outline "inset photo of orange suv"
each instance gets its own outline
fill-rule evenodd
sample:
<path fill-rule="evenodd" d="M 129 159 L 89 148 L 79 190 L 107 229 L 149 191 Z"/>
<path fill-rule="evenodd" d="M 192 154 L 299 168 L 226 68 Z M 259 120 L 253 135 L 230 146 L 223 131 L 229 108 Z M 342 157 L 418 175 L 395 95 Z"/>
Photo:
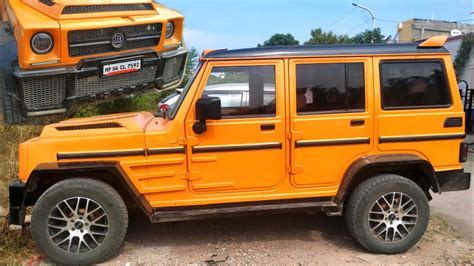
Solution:
<path fill-rule="evenodd" d="M 0 95 L 1 118 L 5 124 L 18 124 L 27 122 L 35 118 L 68 112 L 75 103 L 86 100 L 97 99 L 112 99 L 117 96 L 148 88 L 169 88 L 180 84 L 188 51 L 183 44 L 183 15 L 149 0 L 78 1 L 74 0 L 0 0 L 1 23 L 0 28 Z"/>
<path fill-rule="evenodd" d="M 139 207 L 152 223 L 158 223 L 265 212 L 303 212 L 322 211 L 331 216 L 344 216 L 348 230 L 358 244 L 372 253 L 395 254 L 407 251 L 421 239 L 427 228 L 430 215 L 429 200 L 437 193 L 470 189 L 471 175 L 463 169 L 468 156 L 464 120 L 465 116 L 450 55 L 444 46 L 447 37 L 434 37 L 423 42 L 399 44 L 334 45 L 275 47 L 208 51 L 203 54 L 197 71 L 185 88 L 164 101 L 170 106 L 160 117 L 147 112 L 128 113 L 69 120 L 46 126 L 40 135 L 19 145 L 19 176 L 10 186 L 10 224 L 24 225 L 26 208 L 34 205 L 31 218 L 32 235 L 42 253 L 52 260 L 61 263 L 86 264 L 103 262 L 116 254 L 123 241 L 128 228 L 130 206 Z"/>

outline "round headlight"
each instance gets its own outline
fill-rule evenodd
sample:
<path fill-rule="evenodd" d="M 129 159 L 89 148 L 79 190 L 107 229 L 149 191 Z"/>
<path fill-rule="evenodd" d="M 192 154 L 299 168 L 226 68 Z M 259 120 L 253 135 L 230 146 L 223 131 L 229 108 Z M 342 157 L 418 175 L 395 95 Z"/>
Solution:
<path fill-rule="evenodd" d="M 34 35 L 33 36 L 31 40 L 31 47 L 33 51 L 37 54 L 44 54 L 48 53 L 52 50 L 53 46 L 53 40 L 51 36 L 49 34 L 45 33 L 38 33 Z"/>
<path fill-rule="evenodd" d="M 175 24 L 172 22 L 168 22 L 166 26 L 166 36 L 165 34 L 166 39 L 167 39 L 171 38 L 174 34 L 175 28 Z"/>

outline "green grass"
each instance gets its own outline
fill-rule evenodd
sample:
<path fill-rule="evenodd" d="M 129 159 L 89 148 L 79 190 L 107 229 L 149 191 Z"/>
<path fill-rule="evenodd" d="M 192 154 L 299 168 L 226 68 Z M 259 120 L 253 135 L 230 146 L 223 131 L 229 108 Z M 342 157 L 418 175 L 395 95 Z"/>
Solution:
<path fill-rule="evenodd" d="M 0 145 L 0 206 L 7 206 L 8 200 L 8 184 L 16 177 L 18 169 L 18 145 L 23 142 L 31 138 L 38 136 L 42 130 L 42 126 L 0 126 L 0 138 L 1 140 Z"/>
<path fill-rule="evenodd" d="M 19 144 L 40 134 L 43 127 L 26 125 L 20 126 L 0 126 L 0 206 L 8 207 L 8 185 L 16 178 L 18 169 L 18 148 Z M 111 102 L 94 105 L 86 105 L 81 107 L 72 117 L 86 117 L 107 114 L 126 112 L 143 111 L 148 111 L 152 112 L 156 111 L 158 102 L 163 98 L 170 94 L 172 90 L 158 92 L 152 92 L 141 94 L 135 97 L 122 98 Z M 8 224 L 6 218 L 0 218 L 0 265 L 10 265 L 23 264 L 24 260 L 37 253 L 35 246 L 30 234 L 29 229 L 12 231 L 8 230 Z"/>
<path fill-rule="evenodd" d="M 175 90 L 162 90 L 164 91 L 157 92 L 157 91 L 140 94 L 134 97 L 119 98 L 113 101 L 100 104 L 96 105 L 84 105 L 72 116 L 76 118 L 110 114 L 128 112 L 144 111 L 155 112 L 157 111 L 158 104 L 160 100 L 167 96 Z"/>

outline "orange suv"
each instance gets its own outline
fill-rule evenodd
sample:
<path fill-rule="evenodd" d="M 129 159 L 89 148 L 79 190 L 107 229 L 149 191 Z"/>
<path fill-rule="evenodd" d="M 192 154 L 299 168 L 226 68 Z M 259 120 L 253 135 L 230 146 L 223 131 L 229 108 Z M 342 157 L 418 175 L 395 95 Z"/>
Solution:
<path fill-rule="evenodd" d="M 111 99 L 118 95 L 152 87 L 165 88 L 179 85 L 183 74 L 187 51 L 183 46 L 183 16 L 150 0 L 93 0 L 0 0 L 0 110 L 0 120 L 10 124 L 29 122 L 32 117 L 47 116 L 69 111 L 75 102 L 81 100 L 100 99 Z"/>
<path fill-rule="evenodd" d="M 139 206 L 154 223 L 204 218 L 247 212 L 276 211 L 323 211 L 330 215 L 344 215 L 350 232 L 359 244 L 371 252 L 392 254 L 406 251 L 421 238 L 428 224 L 430 194 L 469 189 L 471 174 L 463 172 L 463 164 L 467 159 L 467 144 L 463 143 L 464 135 L 464 114 L 450 55 L 443 46 L 446 38 L 436 37 L 422 43 L 363 45 L 301 46 L 209 51 L 203 55 L 199 69 L 163 117 L 156 117 L 147 112 L 129 113 L 70 120 L 46 126 L 40 136 L 21 144 L 19 154 L 19 177 L 10 185 L 10 224 L 24 224 L 25 206 L 34 205 L 31 222 L 32 236 L 46 256 L 59 263 L 85 264 L 102 262 L 116 252 L 123 241 L 128 225 L 128 207 Z"/>

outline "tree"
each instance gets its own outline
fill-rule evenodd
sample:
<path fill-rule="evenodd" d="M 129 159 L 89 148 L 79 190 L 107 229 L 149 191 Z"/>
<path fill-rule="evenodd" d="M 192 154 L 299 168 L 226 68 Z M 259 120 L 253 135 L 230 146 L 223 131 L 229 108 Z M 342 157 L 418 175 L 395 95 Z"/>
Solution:
<path fill-rule="evenodd" d="M 372 39 L 374 43 L 386 43 L 390 41 L 391 40 L 391 36 L 385 37 L 381 32 L 380 28 L 376 28 L 374 31 L 368 30 L 358 34 L 351 38 L 351 42 L 354 43 L 359 44 L 368 43 L 372 43 Z"/>
<path fill-rule="evenodd" d="M 474 33 L 469 33 L 464 36 L 460 47 L 457 53 L 454 63 L 455 70 L 456 72 L 456 76 L 460 79 L 464 71 L 466 66 L 470 59 L 471 50 L 474 45 Z M 471 86 L 474 85 L 474 84 L 471 84 Z"/>
<path fill-rule="evenodd" d="M 295 37 L 291 34 L 274 34 L 271 38 L 267 40 L 263 44 L 258 44 L 257 48 L 258 47 L 262 47 L 277 46 L 280 46 L 299 45 L 299 41 L 295 39 Z"/>
<path fill-rule="evenodd" d="M 183 86 L 188 83 L 190 79 L 195 73 L 199 60 L 199 54 L 197 50 L 193 47 L 189 49 L 188 57 L 186 63 L 185 69 L 185 73 L 183 77 L 183 80 L 181 85 Z"/>
<path fill-rule="evenodd" d="M 335 34 L 331 31 L 327 32 L 323 32 L 322 28 L 317 28 L 311 31 L 311 38 L 303 44 L 306 45 L 329 44 L 342 44 L 351 43 L 351 39 L 346 35 L 339 35 Z"/>

